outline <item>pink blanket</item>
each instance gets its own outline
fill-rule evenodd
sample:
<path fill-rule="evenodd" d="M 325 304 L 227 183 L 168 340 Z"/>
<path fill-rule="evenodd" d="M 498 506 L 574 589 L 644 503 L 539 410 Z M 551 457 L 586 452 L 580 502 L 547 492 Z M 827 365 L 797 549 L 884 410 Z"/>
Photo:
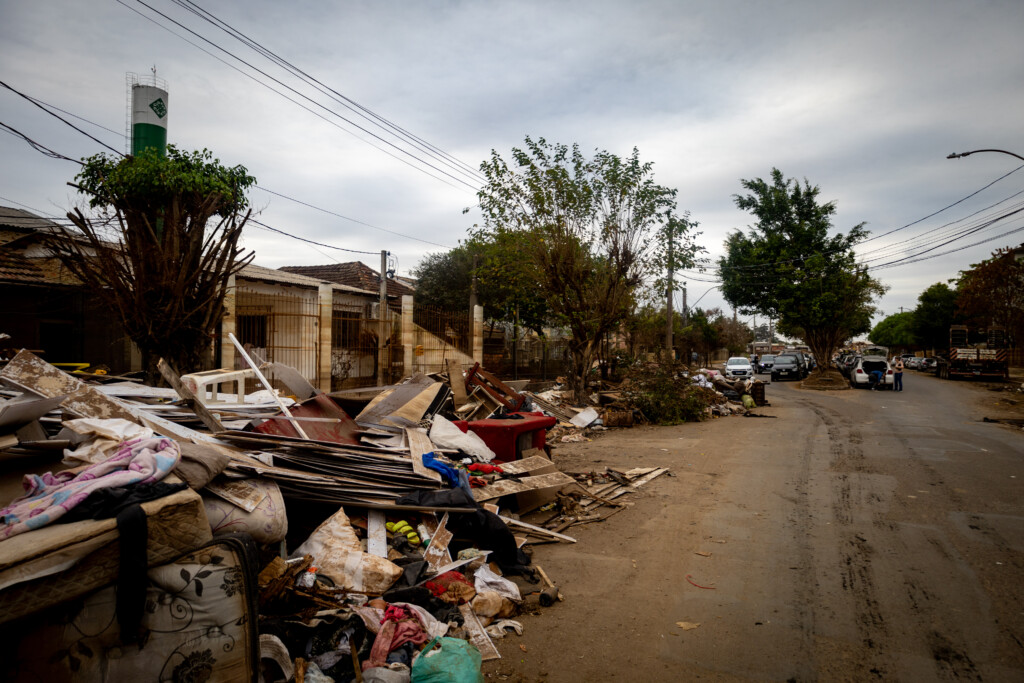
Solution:
<path fill-rule="evenodd" d="M 77 474 L 69 472 L 47 473 L 43 475 L 26 475 L 22 484 L 26 493 L 4 508 L 0 508 L 0 541 L 20 533 L 40 528 L 58 519 L 97 489 L 160 481 L 177 465 L 180 458 L 180 449 L 173 440 L 162 438 L 140 438 L 122 443 L 115 454 L 106 460 L 90 466 Z"/>

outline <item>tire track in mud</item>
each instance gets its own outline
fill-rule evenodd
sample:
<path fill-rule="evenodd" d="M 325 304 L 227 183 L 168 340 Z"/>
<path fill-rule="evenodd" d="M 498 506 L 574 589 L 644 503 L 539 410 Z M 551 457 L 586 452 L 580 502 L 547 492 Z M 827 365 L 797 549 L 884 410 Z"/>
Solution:
<path fill-rule="evenodd" d="M 937 674 L 944 679 L 961 680 L 984 680 L 968 651 L 967 638 L 961 629 L 947 628 L 944 634 L 935 629 L 943 622 L 943 605 L 931 603 L 927 592 L 917 584 L 920 572 L 914 571 L 905 580 L 913 611 L 927 636 L 927 644 L 935 661 Z M 921 478 L 926 481 L 943 497 L 950 501 L 950 509 L 965 510 L 969 506 L 962 495 L 946 483 L 942 475 L 932 465 L 919 455 L 910 438 L 896 431 L 895 436 L 906 454 L 908 463 L 922 472 Z M 1011 544 L 995 529 L 976 513 L 968 516 L 968 528 L 977 532 L 1003 556 L 1018 574 L 1024 573 L 1024 566 L 1014 560 L 1018 556 Z M 951 556 L 946 546 L 937 538 L 929 534 L 927 539 L 937 555 L 945 562 L 952 564 L 962 560 Z M 1015 646 L 1018 656 L 1024 655 L 1024 644 L 1011 629 L 1005 628 L 997 618 L 993 620 L 1002 636 Z M 936 520 L 936 525 L 944 528 L 949 539 L 957 539 L 957 532 L 947 520 Z"/>
<path fill-rule="evenodd" d="M 815 616 L 815 606 L 819 600 L 818 581 L 812 540 L 812 514 L 810 494 L 812 454 L 814 448 L 813 431 L 808 433 L 800 452 L 796 481 L 792 483 L 795 496 L 794 506 L 788 517 L 788 525 L 791 529 L 797 564 L 791 568 L 797 575 L 797 580 L 793 582 L 793 598 L 792 603 L 796 626 L 799 633 L 799 650 L 794 658 L 797 665 L 798 680 L 813 680 L 817 678 L 814 662 Z"/>
<path fill-rule="evenodd" d="M 887 679 L 893 668 L 889 657 L 879 645 L 889 640 L 889 631 L 877 595 L 872 560 L 875 550 L 864 536 L 850 529 L 854 522 L 854 486 L 857 473 L 869 473 L 863 450 L 863 439 L 859 428 L 837 411 L 805 399 L 797 399 L 799 403 L 811 410 L 826 428 L 831 459 L 829 469 L 837 474 L 832 479 L 832 494 L 831 499 L 833 516 L 840 529 L 839 568 L 842 589 L 851 595 L 855 608 L 854 624 L 864 651 L 854 666 L 858 669 L 856 679 Z"/>

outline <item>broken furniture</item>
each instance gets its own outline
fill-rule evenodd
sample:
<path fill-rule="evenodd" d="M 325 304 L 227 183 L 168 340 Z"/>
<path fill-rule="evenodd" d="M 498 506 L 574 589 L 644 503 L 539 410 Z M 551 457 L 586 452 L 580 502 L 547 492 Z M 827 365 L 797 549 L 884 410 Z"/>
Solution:
<path fill-rule="evenodd" d="M 478 387 L 489 396 L 510 412 L 520 411 L 526 402 L 526 397 L 507 385 L 490 373 L 482 369 L 478 361 L 465 374 L 465 386 L 467 395 L 472 392 L 474 386 Z"/>
<path fill-rule="evenodd" d="M 214 370 L 192 373 L 180 376 L 181 382 L 206 406 L 227 402 L 220 399 L 221 385 L 226 384 L 234 384 L 234 391 L 226 393 L 233 393 L 237 403 L 244 404 L 245 396 L 245 383 L 247 379 L 257 379 L 253 369 L 236 370 L 224 368 Z"/>
<path fill-rule="evenodd" d="M 463 431 L 471 430 L 479 436 L 495 454 L 494 463 L 510 462 L 519 459 L 524 451 L 532 449 L 544 449 L 546 441 L 546 430 L 554 426 L 558 419 L 538 413 L 512 413 L 504 419 L 485 419 L 468 422 L 460 420 L 453 422 Z"/>

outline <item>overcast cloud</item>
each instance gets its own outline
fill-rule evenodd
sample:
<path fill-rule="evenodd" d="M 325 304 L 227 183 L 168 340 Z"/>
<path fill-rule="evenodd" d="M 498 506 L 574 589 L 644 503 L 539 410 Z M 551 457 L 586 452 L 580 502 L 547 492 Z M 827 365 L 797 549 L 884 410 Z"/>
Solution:
<path fill-rule="evenodd" d="M 361 105 L 475 168 L 493 149 L 505 156 L 528 135 L 628 155 L 634 146 L 654 165 L 657 182 L 678 189 L 679 207 L 700 223 L 700 243 L 717 257 L 726 234 L 751 222 L 732 202 L 743 178 L 767 177 L 773 167 L 820 186 L 823 199 L 838 201 L 837 230 L 864 221 L 875 236 L 913 222 L 955 202 L 1021 165 L 1014 157 L 989 153 L 948 161 L 947 153 L 994 147 L 1024 154 L 1020 116 L 1024 108 L 1024 2 L 931 0 L 862 2 L 656 2 L 238 2 L 196 0 L 201 7 Z M 418 161 L 380 143 L 307 101 L 320 119 L 164 29 L 170 29 L 265 83 L 269 81 L 134 0 L 54 0 L 43 2 L 0 1 L 0 79 L 20 91 L 112 130 L 69 119 L 114 148 L 125 150 L 126 71 L 147 75 L 152 65 L 169 86 L 169 140 L 184 149 L 210 148 L 225 164 L 245 164 L 261 186 L 358 221 L 328 215 L 256 189 L 251 195 L 264 223 L 296 235 L 356 251 L 390 251 L 407 275 L 427 252 L 457 245 L 480 215 L 461 211 L 477 202 L 472 188 L 446 177 L 431 178 Z M 886 314 L 915 306 L 919 293 L 1000 247 L 1024 242 L 1024 219 L 1014 216 L 928 254 L 966 247 L 957 253 L 873 271 L 891 289 L 879 304 Z M 47 158 L 4 131 L 0 135 L 0 201 L 55 217 L 82 201 L 67 184 L 77 165 Z M 1016 207 L 1024 182 L 1021 170 L 952 209 L 858 249 L 869 266 L 878 266 L 940 243 L 939 236 L 967 223 L 946 224 L 983 209 L 974 220 Z M 79 159 L 103 148 L 7 90 L 0 90 L 0 120 L 59 153 Z M 379 256 L 322 249 L 253 227 L 244 240 L 267 267 L 360 260 L 379 268 Z M 168 0 L 146 0 L 148 5 L 354 121 L 354 115 L 313 92 L 254 52 Z M 690 281 L 691 304 L 713 284 Z M 716 291 L 709 291 L 699 305 L 727 307 Z"/>

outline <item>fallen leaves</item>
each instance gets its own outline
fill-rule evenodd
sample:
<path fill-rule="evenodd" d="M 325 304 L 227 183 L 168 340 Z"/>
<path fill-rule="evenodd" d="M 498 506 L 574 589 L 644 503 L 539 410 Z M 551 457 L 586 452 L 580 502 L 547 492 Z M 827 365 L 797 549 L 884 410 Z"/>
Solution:
<path fill-rule="evenodd" d="M 676 627 L 677 626 L 683 630 L 686 631 L 692 630 L 697 628 L 702 624 L 695 622 L 690 622 L 680 621 L 676 623 Z"/>

